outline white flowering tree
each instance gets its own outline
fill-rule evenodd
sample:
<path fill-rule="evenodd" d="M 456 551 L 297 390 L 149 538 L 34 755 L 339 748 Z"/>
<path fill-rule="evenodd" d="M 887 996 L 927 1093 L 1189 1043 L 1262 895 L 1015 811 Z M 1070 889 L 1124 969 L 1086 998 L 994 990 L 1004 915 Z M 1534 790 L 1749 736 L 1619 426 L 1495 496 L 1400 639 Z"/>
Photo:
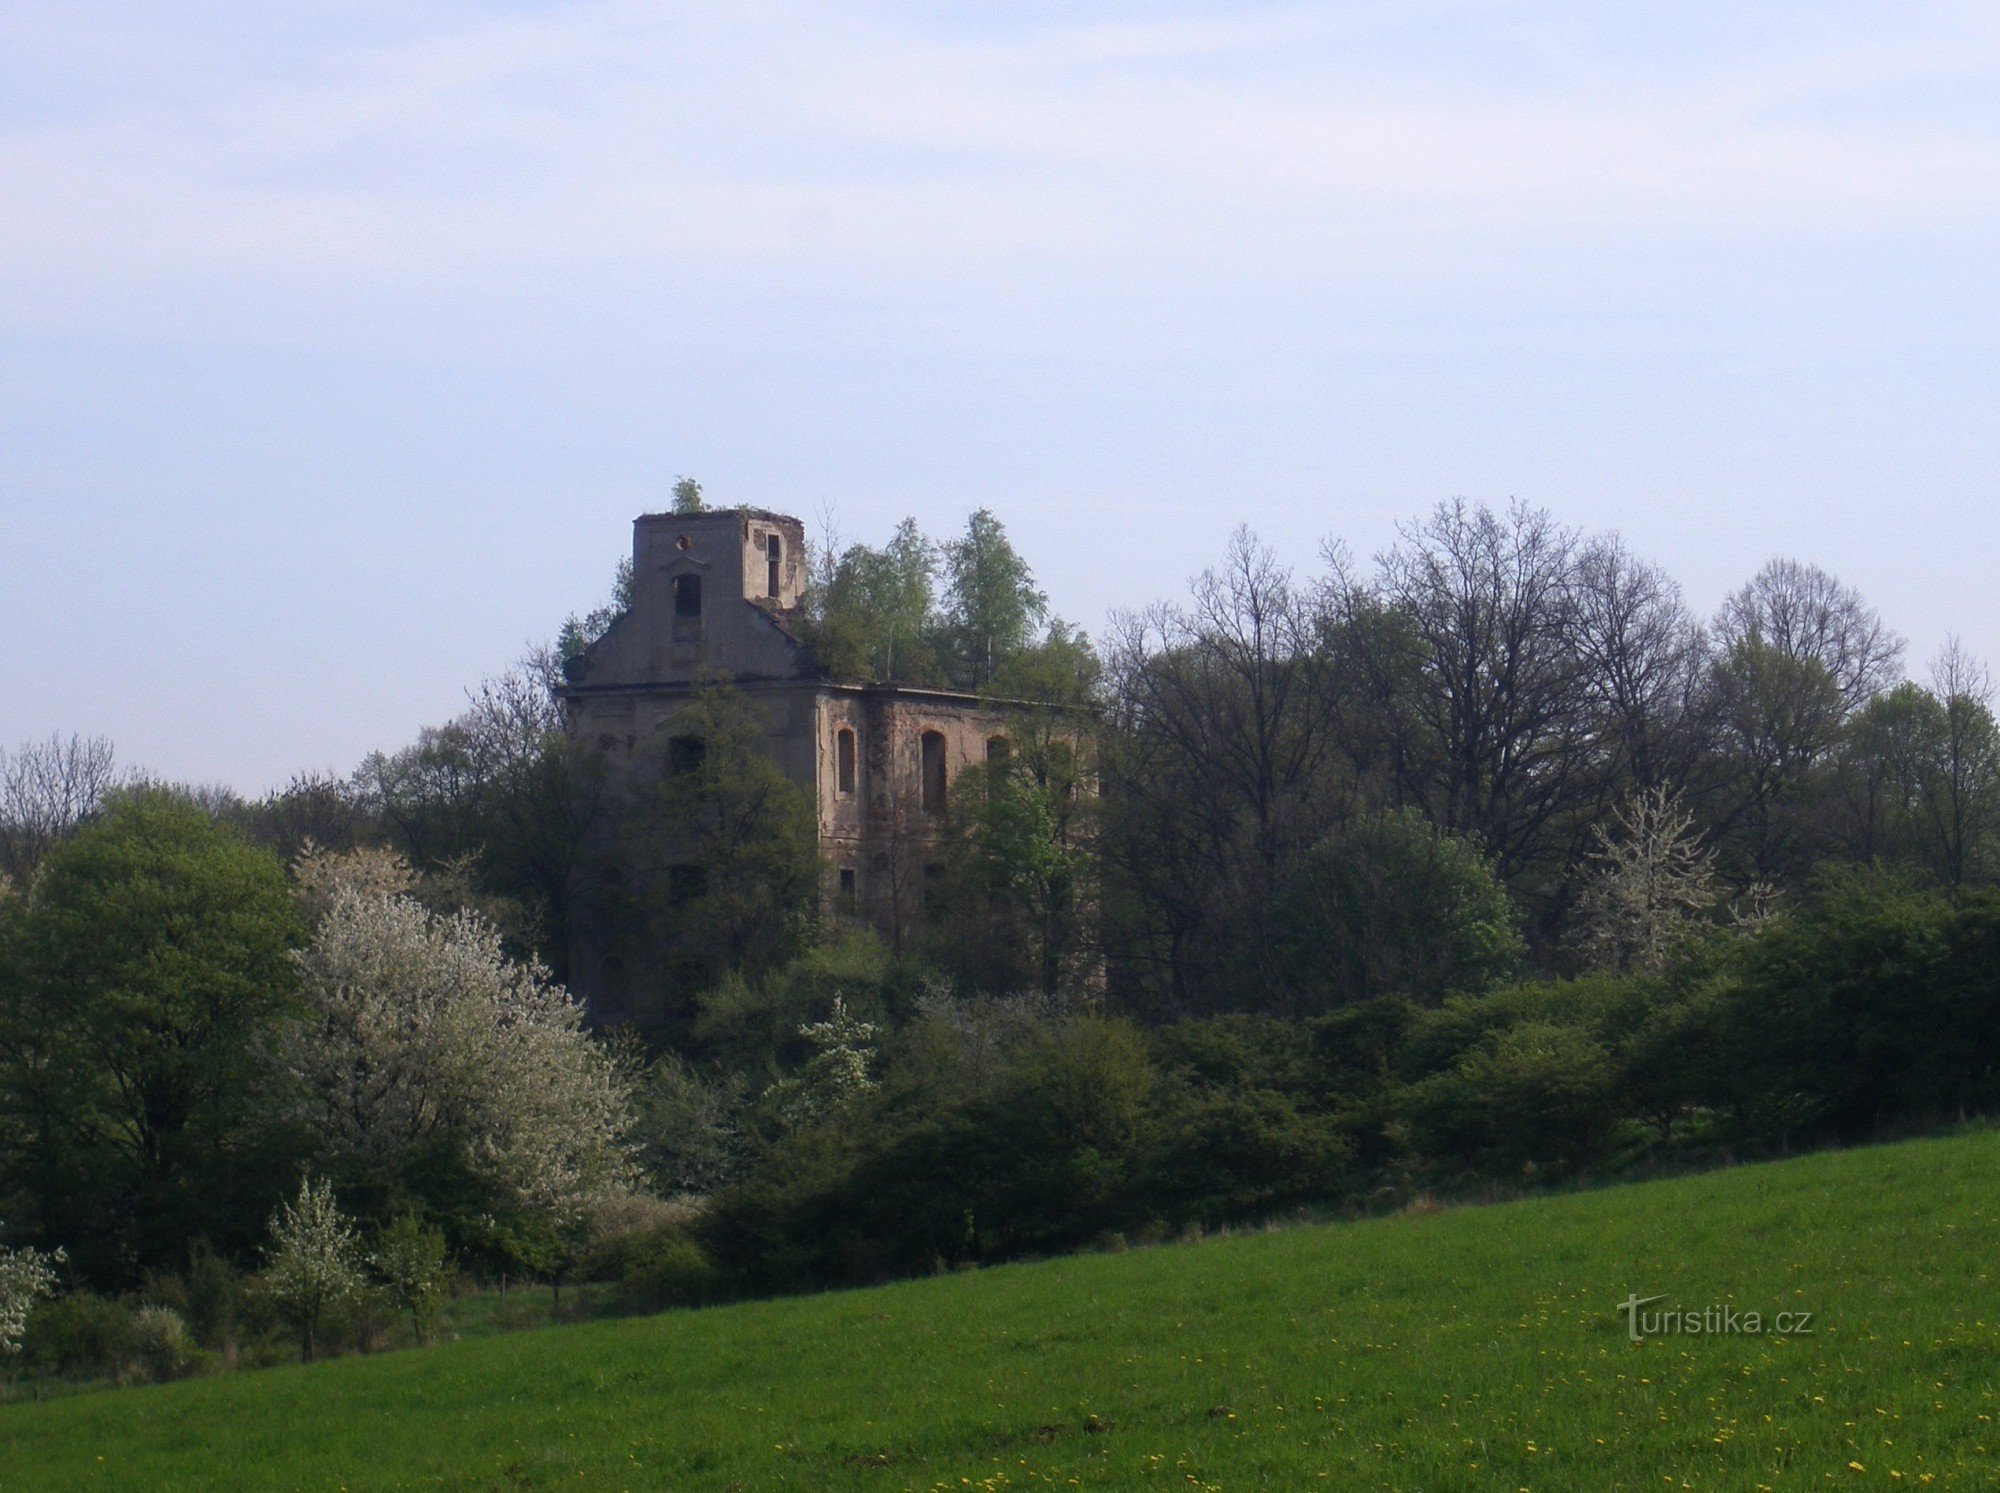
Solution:
<path fill-rule="evenodd" d="M 1592 874 L 1581 895 L 1580 921 L 1585 947 L 1597 963 L 1612 969 L 1660 970 L 1688 943 L 1717 904 L 1713 856 L 1677 794 L 1660 787 L 1636 794 L 1615 814 L 1615 830 L 1599 824 Z"/>
<path fill-rule="evenodd" d="M 842 997 L 835 997 L 828 1020 L 800 1025 L 799 1034 L 817 1050 L 798 1075 L 774 1085 L 771 1097 L 778 1116 L 788 1125 L 804 1124 L 830 1115 L 877 1086 L 873 1074 L 875 1025 L 851 1016 Z"/>
<path fill-rule="evenodd" d="M 15 1355 L 21 1351 L 28 1320 L 38 1302 L 56 1295 L 57 1269 L 64 1257 L 60 1250 L 50 1253 L 31 1248 L 9 1249 L 0 1247 L 0 1354 Z"/>
<path fill-rule="evenodd" d="M 311 1361 L 330 1313 L 363 1290 L 365 1281 L 360 1268 L 360 1243 L 357 1231 L 338 1207 L 330 1182 L 315 1182 L 310 1175 L 303 1180 L 297 1199 L 281 1205 L 271 1220 L 271 1240 L 261 1281 L 262 1288 L 299 1336 L 303 1359 Z"/>
<path fill-rule="evenodd" d="M 624 1138 L 631 1125 L 631 1083 L 624 1069 L 583 1026 L 581 1006 L 538 965 L 509 959 L 494 928 L 473 913 L 439 916 L 371 873 L 345 883 L 321 866 L 315 872 L 324 908 L 309 946 L 296 956 L 305 1013 L 290 1032 L 288 1064 L 309 1097 L 310 1118 L 336 1156 L 366 1165 L 390 1165 L 416 1148 L 446 1141 L 505 1202 L 560 1228 L 629 1185 L 631 1166 Z"/>

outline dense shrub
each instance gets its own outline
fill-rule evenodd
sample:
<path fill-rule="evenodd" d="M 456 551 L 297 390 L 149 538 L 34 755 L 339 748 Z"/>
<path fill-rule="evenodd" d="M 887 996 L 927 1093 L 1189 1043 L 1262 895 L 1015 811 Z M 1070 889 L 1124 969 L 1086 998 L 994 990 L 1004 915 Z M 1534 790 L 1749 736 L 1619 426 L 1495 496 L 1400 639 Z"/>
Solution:
<path fill-rule="evenodd" d="M 662 1224 L 624 1240 L 619 1281 L 621 1299 L 633 1309 L 649 1311 L 698 1305 L 715 1298 L 719 1285 L 719 1275 L 687 1228 L 679 1224 Z"/>
<path fill-rule="evenodd" d="M 151 1304 L 138 1307 L 130 1317 L 129 1338 L 132 1357 L 139 1370 L 153 1382 L 164 1382 L 184 1376 L 195 1367 L 199 1352 L 185 1320 L 172 1307 Z"/>

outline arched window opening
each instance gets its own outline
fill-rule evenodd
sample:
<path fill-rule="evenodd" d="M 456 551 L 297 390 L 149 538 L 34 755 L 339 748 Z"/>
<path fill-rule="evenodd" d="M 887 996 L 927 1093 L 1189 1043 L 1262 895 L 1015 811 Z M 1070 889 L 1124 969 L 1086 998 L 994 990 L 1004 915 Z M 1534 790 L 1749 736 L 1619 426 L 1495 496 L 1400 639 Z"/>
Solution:
<path fill-rule="evenodd" d="M 856 735 L 852 729 L 843 727 L 836 733 L 837 791 L 841 796 L 851 796 L 856 790 L 857 767 L 856 756 Z"/>
<path fill-rule="evenodd" d="M 702 613 L 702 585 L 700 575 L 684 574 L 675 577 L 673 581 L 674 614 L 677 619 L 698 620 Z"/>
<path fill-rule="evenodd" d="M 780 596 L 780 574 L 782 554 L 782 543 L 779 535 L 771 534 L 767 541 L 767 596 L 774 599 Z"/>
<path fill-rule="evenodd" d="M 938 731 L 925 731 L 920 738 L 921 760 L 921 801 L 924 812 L 931 814 L 943 814 L 946 799 L 947 773 L 944 736 Z"/>

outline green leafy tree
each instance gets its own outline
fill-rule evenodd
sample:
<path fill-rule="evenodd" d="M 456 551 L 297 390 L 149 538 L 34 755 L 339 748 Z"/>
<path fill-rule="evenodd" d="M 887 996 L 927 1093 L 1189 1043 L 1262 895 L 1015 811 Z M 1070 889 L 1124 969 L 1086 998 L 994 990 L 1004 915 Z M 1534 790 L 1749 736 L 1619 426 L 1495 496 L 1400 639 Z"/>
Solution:
<path fill-rule="evenodd" d="M 995 991 L 1037 989 L 1048 995 L 1086 981 L 1096 966 L 1099 893 L 1098 807 L 1087 732 L 1080 721 L 1020 713 L 1009 723 L 1015 734 L 999 739 L 984 766 L 964 773 L 955 787 L 946 850 L 946 883 L 931 922 L 933 954 L 966 985 Z"/>
<path fill-rule="evenodd" d="M 392 754 L 372 753 L 356 772 L 358 802 L 438 892 L 448 879 L 460 883 L 458 906 L 471 906 L 500 927 L 517 953 L 532 952 L 562 978 L 568 954 L 569 887 L 588 828 L 597 816 L 605 785 L 601 756 L 566 734 L 558 691 L 559 666 L 553 654 L 539 651 L 472 691 L 468 710 L 442 727 L 424 729 L 413 746 Z"/>
<path fill-rule="evenodd" d="M 606 602 L 581 616 L 570 614 L 559 631 L 556 652 L 565 671 L 611 628 L 612 623 L 632 607 L 634 579 L 631 558 L 620 558 L 616 568 L 611 596 Z"/>
<path fill-rule="evenodd" d="M 253 1241 L 297 1139 L 277 1118 L 285 1112 L 273 1041 L 292 998 L 289 947 L 300 931 L 297 910 L 280 866 L 181 797 L 149 790 L 127 794 L 50 856 L 9 925 L 0 960 L 0 1093 L 21 1144 L 6 1156 L 7 1181 L 31 1199 L 34 1231 L 67 1244 L 88 1279 L 120 1285 L 148 1266 L 167 1267 L 200 1235 L 240 1249 Z"/>
<path fill-rule="evenodd" d="M 705 511 L 706 507 L 701 484 L 692 477 L 681 476 L 673 486 L 673 511 L 677 514 L 697 514 Z"/>
<path fill-rule="evenodd" d="M 1011 658 L 1030 646 L 1048 612 L 1047 598 L 1034 584 L 1030 568 L 1008 540 L 1003 524 L 989 509 L 981 508 L 970 516 L 964 537 L 945 546 L 944 557 L 948 585 L 943 608 L 950 644 L 952 682 L 969 689 L 984 689 Z"/>
<path fill-rule="evenodd" d="M 691 1011 L 691 997 L 733 970 L 755 980 L 800 949 L 809 929 L 822 873 L 812 804 L 759 745 L 767 726 L 761 707 L 734 686 L 711 682 L 700 686 L 674 717 L 665 770 L 642 814 L 628 878 L 640 903 L 639 913 L 655 925 L 669 954 L 666 972 L 684 1014 Z"/>
<path fill-rule="evenodd" d="M 1523 952 L 1507 893 L 1487 862 L 1468 843 L 1438 831 L 1416 810 L 1358 816 L 1311 850 L 1278 901 L 1278 960 L 1296 1003 L 1310 1011 L 1396 993 L 1426 1005 L 1487 988 L 1512 970 Z"/>
<path fill-rule="evenodd" d="M 444 1233 L 411 1212 L 400 1213 L 378 1236 L 369 1260 L 397 1307 L 409 1316 L 418 1343 L 432 1342 L 450 1297 L 456 1274 Z"/>
<path fill-rule="evenodd" d="M 904 519 L 884 548 L 850 545 L 834 562 L 823 587 L 817 588 L 811 633 L 819 668 L 834 678 L 929 684 L 940 682 L 935 597 L 939 560 L 937 547 L 921 533 L 914 519 Z"/>

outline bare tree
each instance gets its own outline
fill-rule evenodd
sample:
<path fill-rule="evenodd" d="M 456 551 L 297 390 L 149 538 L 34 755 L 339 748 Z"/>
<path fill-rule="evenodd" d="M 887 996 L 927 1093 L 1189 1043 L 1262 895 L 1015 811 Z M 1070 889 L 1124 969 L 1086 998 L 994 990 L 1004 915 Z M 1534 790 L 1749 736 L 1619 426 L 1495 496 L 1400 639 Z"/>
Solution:
<path fill-rule="evenodd" d="M 1708 740 L 1708 645 L 1705 629 L 1684 602 L 1678 585 L 1656 566 L 1634 558 L 1615 535 L 1589 542 L 1578 559 L 1574 642 L 1591 711 L 1602 726 L 1597 739 L 1606 781 L 1642 789 L 1685 786 Z"/>
<path fill-rule="evenodd" d="M 1442 828 L 1478 841 L 1509 881 L 1549 851 L 1549 835 L 1564 814 L 1587 800 L 1592 790 L 1590 682 L 1578 654 L 1580 539 L 1542 511 L 1514 503 L 1504 515 L 1458 500 L 1440 505 L 1425 522 L 1402 529 L 1402 544 L 1380 558 L 1375 598 L 1406 630 L 1401 640 L 1415 667 L 1404 672 L 1400 710 L 1416 733 L 1400 764 L 1401 790 Z"/>
<path fill-rule="evenodd" d="M 1298 853 L 1325 832 L 1335 800 L 1333 702 L 1324 652 L 1325 592 L 1299 583 L 1246 529 L 1236 532 L 1223 567 L 1196 578 L 1190 605 L 1160 605 L 1118 620 L 1109 657 L 1117 706 L 1103 765 L 1107 796 L 1116 806 L 1112 854 L 1151 914 L 1144 947 L 1128 943 L 1121 958 L 1166 964 L 1180 1005 L 1226 948 L 1264 949 L 1265 941 L 1235 936 L 1263 918 Z"/>
<path fill-rule="evenodd" d="M 1788 558 L 1770 561 L 1750 582 L 1726 600 L 1716 618 L 1715 630 L 1724 651 L 1751 639 L 1796 662 L 1811 662 L 1825 669 L 1837 686 L 1843 711 L 1851 714 L 1868 699 L 1896 682 L 1905 646 L 1855 590 L 1817 567 Z"/>
<path fill-rule="evenodd" d="M 106 795 L 119 783 L 113 749 L 108 739 L 73 735 L 25 743 L 12 755 L 0 750 L 0 873 L 23 885 L 32 875 L 46 853 L 100 807 Z"/>
<path fill-rule="evenodd" d="M 1921 781 L 1920 803 L 1939 872 L 1948 885 L 1961 886 L 1972 878 L 2000 815 L 2000 732 L 1992 715 L 1993 677 L 1985 664 L 1973 658 L 1954 635 L 1931 663 L 1931 696 L 1936 704 L 1934 732 Z"/>

